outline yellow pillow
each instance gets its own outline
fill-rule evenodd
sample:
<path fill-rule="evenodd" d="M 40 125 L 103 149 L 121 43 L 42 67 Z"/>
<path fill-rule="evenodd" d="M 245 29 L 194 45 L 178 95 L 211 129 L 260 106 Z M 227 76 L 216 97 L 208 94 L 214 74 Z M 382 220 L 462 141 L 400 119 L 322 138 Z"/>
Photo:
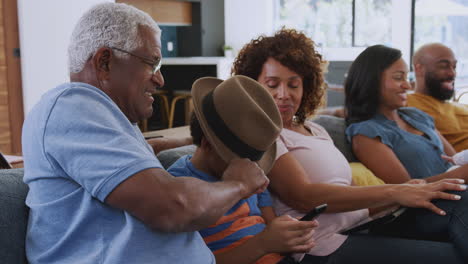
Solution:
<path fill-rule="evenodd" d="M 359 162 L 351 162 L 350 165 L 352 172 L 352 176 L 354 184 L 358 186 L 363 186 L 380 185 L 385 183 L 381 180 L 381 179 L 377 177 L 366 167 L 361 163 Z"/>

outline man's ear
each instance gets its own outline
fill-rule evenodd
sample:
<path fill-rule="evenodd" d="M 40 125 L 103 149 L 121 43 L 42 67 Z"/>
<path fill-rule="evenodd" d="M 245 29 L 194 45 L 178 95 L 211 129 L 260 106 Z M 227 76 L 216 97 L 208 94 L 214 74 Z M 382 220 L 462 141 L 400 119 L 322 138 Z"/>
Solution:
<path fill-rule="evenodd" d="M 201 145 L 200 145 L 203 149 L 208 150 L 212 150 L 212 147 L 208 140 L 204 137 L 202 137 L 201 140 Z"/>
<path fill-rule="evenodd" d="M 414 65 L 415 76 L 424 76 L 425 70 L 425 68 L 423 64 L 417 63 L 415 64 Z"/>
<path fill-rule="evenodd" d="M 106 80 L 109 78 L 110 68 L 110 64 L 113 54 L 111 49 L 107 47 L 103 47 L 99 49 L 98 50 L 93 57 L 94 66 L 97 73 L 101 80 Z"/>

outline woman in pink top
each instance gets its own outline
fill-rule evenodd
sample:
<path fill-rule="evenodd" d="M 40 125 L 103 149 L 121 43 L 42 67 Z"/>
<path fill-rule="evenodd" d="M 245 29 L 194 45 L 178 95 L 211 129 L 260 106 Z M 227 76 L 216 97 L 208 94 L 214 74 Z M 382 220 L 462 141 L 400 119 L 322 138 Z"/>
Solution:
<path fill-rule="evenodd" d="M 324 91 L 323 66 L 325 62 L 315 49 L 313 41 L 297 31 L 282 29 L 271 37 L 263 36 L 248 43 L 240 52 L 234 63 L 233 74 L 245 75 L 257 80 L 267 88 L 274 98 L 282 116 L 284 128 L 277 142 L 277 161 L 269 174 L 271 191 L 275 200 L 274 204 L 277 214 L 289 214 L 296 217 L 302 216 L 314 207 L 324 203 L 328 204 L 327 212 L 318 218 L 320 224 L 315 233 L 316 245 L 304 259 L 316 263 L 439 263 L 443 261 L 450 263 L 463 263 L 462 259 L 452 243 L 369 235 L 340 235 L 339 231 L 348 228 L 380 211 L 400 205 L 408 207 L 425 208 L 431 210 L 434 217 L 443 217 L 446 213 L 430 201 L 434 199 L 459 200 L 461 196 L 443 192 L 445 190 L 464 190 L 463 181 L 448 180 L 427 184 L 422 181 L 413 181 L 408 184 L 361 187 L 352 186 L 351 170 L 347 161 L 335 146 L 327 133 L 321 126 L 306 120 L 320 105 Z"/>

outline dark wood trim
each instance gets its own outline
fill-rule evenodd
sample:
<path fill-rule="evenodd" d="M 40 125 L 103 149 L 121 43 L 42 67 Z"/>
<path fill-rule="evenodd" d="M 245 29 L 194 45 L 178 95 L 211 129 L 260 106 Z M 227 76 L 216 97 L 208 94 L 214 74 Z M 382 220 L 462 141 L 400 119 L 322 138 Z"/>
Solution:
<path fill-rule="evenodd" d="M 411 7 L 411 34 L 410 39 L 411 37 L 410 46 L 410 59 L 409 63 L 411 71 L 414 71 L 413 62 L 414 49 L 415 29 L 415 8 L 416 0 L 412 0 Z"/>
<path fill-rule="evenodd" d="M 352 47 L 356 47 L 356 43 L 355 37 L 356 31 L 355 26 L 356 28 L 356 18 L 355 20 L 356 12 L 356 4 L 355 0 L 352 0 L 352 28 L 351 39 L 352 43 L 351 44 Z"/>
<path fill-rule="evenodd" d="M 17 9 L 17 1 L 3 0 L 3 14 L 5 46 L 5 51 L 7 70 L 7 80 L 8 102 L 10 120 L 11 148 L 13 154 L 21 154 L 21 137 L 22 127 L 24 119 L 23 98 L 21 75 L 21 70 L 20 57 L 14 55 L 15 48 L 19 50 L 19 33 Z"/>

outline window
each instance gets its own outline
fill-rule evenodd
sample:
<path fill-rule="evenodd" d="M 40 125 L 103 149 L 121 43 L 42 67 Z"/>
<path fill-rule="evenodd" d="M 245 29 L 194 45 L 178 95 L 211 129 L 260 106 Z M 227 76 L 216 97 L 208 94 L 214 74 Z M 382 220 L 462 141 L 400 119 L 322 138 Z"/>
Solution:
<path fill-rule="evenodd" d="M 468 46 L 468 0 L 416 0 L 415 7 L 414 39 L 413 46 L 415 50 L 424 44 L 434 42 L 440 42 L 448 46 L 454 51 L 458 61 L 457 68 L 457 73 L 456 86 L 457 90 L 464 88 L 468 90 L 468 49 L 465 48 Z"/>
<path fill-rule="evenodd" d="M 354 5 L 354 46 L 369 46 L 377 44 L 382 44 L 390 46 L 392 45 L 392 17 L 391 19 L 392 4 L 391 0 L 355 0 Z"/>
<path fill-rule="evenodd" d="M 276 22 L 278 27 L 285 26 L 289 28 L 295 28 L 303 31 L 315 41 L 317 45 L 324 47 L 348 47 L 351 45 L 352 21 L 352 9 L 351 0 L 340 0 L 334 1 L 320 0 L 316 1 L 298 0 L 279 0 L 279 15 Z"/>
<path fill-rule="evenodd" d="M 278 12 L 275 23 L 277 28 L 284 26 L 298 29 L 303 31 L 315 41 L 318 46 L 330 48 L 343 48 L 367 46 L 375 44 L 391 44 L 391 27 L 392 23 L 391 16 L 392 0 L 318 0 L 314 1 L 306 0 L 278 0 Z"/>
<path fill-rule="evenodd" d="M 410 57 L 417 48 L 426 43 L 441 42 L 453 49 L 458 60 L 456 87 L 458 95 L 468 90 L 468 49 L 464 48 L 468 46 L 468 0 L 271 0 L 275 2 L 275 16 L 274 21 L 275 29 L 285 26 L 303 31 L 313 39 L 326 59 L 332 61 L 352 61 L 365 47 L 376 44 L 382 44 L 400 49 L 406 62 L 411 63 Z M 468 95 L 465 100 L 468 104 Z"/>

